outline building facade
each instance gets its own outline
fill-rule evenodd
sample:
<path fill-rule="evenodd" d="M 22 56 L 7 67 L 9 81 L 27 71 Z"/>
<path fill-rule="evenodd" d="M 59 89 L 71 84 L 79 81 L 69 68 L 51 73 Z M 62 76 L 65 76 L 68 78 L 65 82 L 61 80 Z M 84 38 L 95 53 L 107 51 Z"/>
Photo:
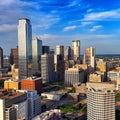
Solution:
<path fill-rule="evenodd" d="M 42 46 L 42 54 L 46 54 L 44 53 L 49 54 L 50 52 L 50 47 L 48 46 Z"/>
<path fill-rule="evenodd" d="M 86 48 L 84 55 L 84 60 L 83 60 L 85 65 L 86 63 L 88 66 L 88 71 L 89 73 L 94 71 L 95 67 L 95 49 L 91 47 L 90 48 Z"/>
<path fill-rule="evenodd" d="M 15 68 L 18 68 L 18 46 L 17 48 L 13 48 L 11 49 L 10 58 L 10 63 L 11 65 L 15 64 Z"/>
<path fill-rule="evenodd" d="M 41 40 L 36 37 L 34 37 L 32 41 L 32 68 L 33 74 L 38 73 L 42 72 L 41 71 L 40 62 L 41 64 L 42 47 L 42 40 Z"/>
<path fill-rule="evenodd" d="M 42 90 L 42 78 L 41 77 L 35 78 L 30 78 L 32 77 L 26 79 L 22 79 L 21 82 L 21 89 L 24 90 L 36 90 L 39 94 Z"/>
<path fill-rule="evenodd" d="M 19 18 L 18 31 L 18 47 L 19 63 L 19 78 L 20 80 L 25 78 L 31 76 L 32 72 L 32 65 L 31 67 L 32 59 L 32 31 L 31 27 L 30 20 L 26 18 L 21 18 L 20 20 Z"/>
<path fill-rule="evenodd" d="M 76 40 L 75 42 L 73 39 L 72 44 L 72 57 L 75 61 L 76 60 L 80 58 L 80 40 Z"/>
<path fill-rule="evenodd" d="M 3 68 L 3 50 L 0 46 L 0 69 Z"/>
<path fill-rule="evenodd" d="M 93 83 L 88 83 L 87 86 L 88 89 L 87 94 L 87 120 L 99 120 L 97 119 L 102 120 L 115 120 L 115 86 L 113 84 Z"/>
<path fill-rule="evenodd" d="M 54 82 L 54 56 L 49 54 L 43 54 L 45 55 L 41 55 L 41 75 L 43 79 L 43 82 L 46 83 Z"/>
<path fill-rule="evenodd" d="M 71 60 L 72 54 L 71 56 L 72 52 L 70 45 L 69 47 L 68 45 L 65 51 L 64 58 L 64 60 Z"/>
<path fill-rule="evenodd" d="M 73 84 L 78 84 L 84 82 L 84 71 L 78 68 L 68 68 L 68 70 L 65 70 L 65 84 L 64 82 L 65 86 L 73 86 Z"/>

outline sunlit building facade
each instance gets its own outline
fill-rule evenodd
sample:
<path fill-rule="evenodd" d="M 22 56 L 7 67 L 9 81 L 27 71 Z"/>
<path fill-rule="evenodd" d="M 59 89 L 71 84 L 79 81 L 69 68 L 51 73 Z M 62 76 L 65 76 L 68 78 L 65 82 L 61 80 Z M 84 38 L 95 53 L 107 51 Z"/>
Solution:
<path fill-rule="evenodd" d="M 19 78 L 20 80 L 27 77 L 31 76 L 31 71 L 32 65 L 31 67 L 32 57 L 32 31 L 31 27 L 30 20 L 26 18 L 21 18 L 23 19 L 19 19 L 18 32 L 18 47 L 19 63 Z"/>

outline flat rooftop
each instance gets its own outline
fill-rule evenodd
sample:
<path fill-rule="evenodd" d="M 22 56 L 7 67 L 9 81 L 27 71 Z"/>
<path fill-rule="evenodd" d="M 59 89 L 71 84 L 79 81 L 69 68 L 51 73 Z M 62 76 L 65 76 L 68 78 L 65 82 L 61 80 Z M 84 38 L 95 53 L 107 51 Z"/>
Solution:
<path fill-rule="evenodd" d="M 17 92 L 13 90 L 10 90 L 0 89 L 0 99 L 5 99 L 6 100 L 13 99 L 14 98 L 22 95 L 26 93 L 21 92 Z"/>

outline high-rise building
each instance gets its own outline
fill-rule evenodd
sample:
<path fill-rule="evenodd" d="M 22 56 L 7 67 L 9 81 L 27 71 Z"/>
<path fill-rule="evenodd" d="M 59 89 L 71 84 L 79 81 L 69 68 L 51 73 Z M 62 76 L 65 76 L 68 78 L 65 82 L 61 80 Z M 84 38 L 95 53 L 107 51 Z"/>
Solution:
<path fill-rule="evenodd" d="M 32 63 L 31 65 L 32 61 L 32 31 L 31 27 L 30 20 L 26 18 L 21 18 L 20 20 L 19 18 L 18 33 L 18 47 L 19 63 L 19 78 L 20 80 L 25 78 L 31 76 L 32 72 Z"/>
<path fill-rule="evenodd" d="M 65 49 L 64 59 L 66 60 L 70 60 L 71 59 L 71 55 L 72 51 L 70 46 L 67 46 L 66 51 Z"/>
<path fill-rule="evenodd" d="M 48 46 L 42 46 L 42 54 L 46 54 L 44 53 L 49 54 L 50 52 L 50 47 Z"/>
<path fill-rule="evenodd" d="M 42 40 L 41 40 L 36 37 L 34 37 L 32 41 L 32 68 L 33 74 L 36 73 L 40 73 L 41 69 L 40 65 L 41 61 L 40 63 L 42 52 Z"/>
<path fill-rule="evenodd" d="M 86 63 L 88 66 L 88 72 L 93 72 L 95 68 L 95 49 L 91 47 L 90 48 L 86 48 L 84 55 L 84 61 L 83 59 L 85 65 Z"/>
<path fill-rule="evenodd" d="M 60 45 L 57 45 L 56 48 L 56 55 L 61 55 L 61 58 L 63 61 L 64 57 L 64 46 Z"/>
<path fill-rule="evenodd" d="M 76 60 L 80 58 L 80 40 L 76 40 L 75 42 L 73 39 L 72 44 L 72 56 L 74 60 Z"/>
<path fill-rule="evenodd" d="M 60 45 L 57 45 L 56 48 L 56 54 L 54 56 L 54 60 L 55 74 L 55 80 L 61 81 L 62 80 L 63 82 L 64 78 L 64 69 L 65 71 L 64 62 L 64 46 Z"/>
<path fill-rule="evenodd" d="M 49 54 L 43 54 L 45 55 L 41 55 L 41 75 L 43 79 L 43 83 L 47 83 L 54 82 L 54 56 Z"/>
<path fill-rule="evenodd" d="M 12 48 L 11 50 L 10 59 L 10 63 L 11 65 L 15 64 L 15 68 L 18 68 L 18 47 L 16 48 Z"/>
<path fill-rule="evenodd" d="M 3 50 L 0 46 L 0 69 L 3 68 Z"/>
<path fill-rule="evenodd" d="M 115 120 L 115 86 L 113 84 L 101 83 L 88 83 L 87 86 L 88 89 L 87 94 L 87 120 L 99 120 L 97 119 L 102 120 Z"/>
<path fill-rule="evenodd" d="M 8 69 L 10 66 L 10 57 L 8 56 L 3 56 L 3 67 Z"/>

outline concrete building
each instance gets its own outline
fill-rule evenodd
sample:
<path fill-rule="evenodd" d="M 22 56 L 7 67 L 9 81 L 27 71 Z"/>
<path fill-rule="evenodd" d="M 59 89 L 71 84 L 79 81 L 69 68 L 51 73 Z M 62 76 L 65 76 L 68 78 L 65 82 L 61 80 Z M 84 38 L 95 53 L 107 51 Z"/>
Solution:
<path fill-rule="evenodd" d="M 91 47 L 90 48 L 86 48 L 84 55 L 84 61 L 83 59 L 84 64 L 87 64 L 88 66 L 88 72 L 90 73 L 94 71 L 95 67 L 95 49 Z"/>
<path fill-rule="evenodd" d="M 19 18 L 18 31 L 18 47 L 19 63 L 19 78 L 20 80 L 26 78 L 26 77 L 30 77 L 32 74 L 32 65 L 31 67 L 32 63 L 31 65 L 32 61 L 32 30 L 30 22 L 30 20 L 26 18 L 21 18 L 20 20 Z"/>
<path fill-rule="evenodd" d="M 3 68 L 3 50 L 0 46 L 0 69 Z"/>
<path fill-rule="evenodd" d="M 97 71 L 93 72 L 95 73 L 90 73 L 88 77 L 88 82 L 99 82 L 97 83 L 101 82 L 104 82 L 105 80 L 105 74 L 101 72 Z"/>
<path fill-rule="evenodd" d="M 74 61 L 75 59 L 75 61 L 80 58 L 80 40 L 79 40 L 74 41 L 73 39 L 72 44 L 72 57 Z"/>
<path fill-rule="evenodd" d="M 65 84 L 64 82 L 65 86 L 72 86 L 74 84 L 80 83 L 84 82 L 84 71 L 78 68 L 68 68 L 68 70 L 65 70 Z"/>
<path fill-rule="evenodd" d="M 102 120 L 115 120 L 115 86 L 113 84 L 97 83 L 88 83 L 87 86 L 88 89 L 87 94 L 87 120 L 99 120 L 97 119 Z"/>
<path fill-rule="evenodd" d="M 40 65 L 41 61 L 42 49 L 42 40 L 41 40 L 36 37 L 34 37 L 32 41 L 32 68 L 33 74 L 38 73 L 42 72 L 41 71 L 41 67 Z"/>
<path fill-rule="evenodd" d="M 28 108 L 27 103 L 28 105 L 27 100 L 27 94 L 25 93 L 19 92 L 12 90 L 14 91 L 6 90 L 2 90 L 4 89 L 0 90 L 0 120 L 21 120 L 25 119 L 28 120 L 28 111 L 27 106 Z"/>
<path fill-rule="evenodd" d="M 43 83 L 47 83 L 54 82 L 54 56 L 49 54 L 43 54 L 45 55 L 41 55 L 41 75 L 43 79 Z"/>
<path fill-rule="evenodd" d="M 49 54 L 50 52 L 50 47 L 48 46 L 42 46 L 42 54 Z"/>
<path fill-rule="evenodd" d="M 37 78 L 35 77 L 32 78 L 31 76 L 30 78 L 24 79 L 21 80 L 21 89 L 24 90 L 36 90 L 39 94 L 42 90 L 42 78 L 40 77 Z"/>
<path fill-rule="evenodd" d="M 10 58 L 10 63 L 11 65 L 15 64 L 15 68 L 18 68 L 18 46 L 17 48 L 13 48 L 11 49 Z"/>
<path fill-rule="evenodd" d="M 56 48 L 56 55 L 60 55 L 61 56 L 61 60 L 64 60 L 64 46 L 61 45 L 57 45 Z"/>

